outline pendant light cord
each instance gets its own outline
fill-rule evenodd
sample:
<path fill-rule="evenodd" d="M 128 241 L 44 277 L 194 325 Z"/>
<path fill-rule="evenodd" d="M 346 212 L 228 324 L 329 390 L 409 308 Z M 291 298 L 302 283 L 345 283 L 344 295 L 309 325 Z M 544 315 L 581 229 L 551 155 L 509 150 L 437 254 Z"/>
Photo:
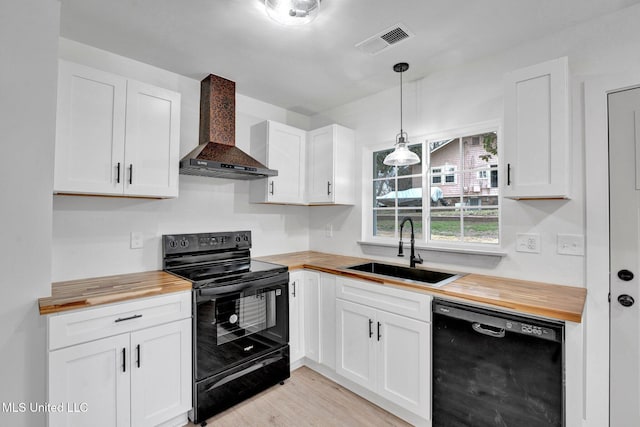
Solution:
<path fill-rule="evenodd" d="M 401 132 L 401 136 L 403 132 L 403 82 L 402 77 L 403 71 L 400 71 L 400 81 L 401 85 L 400 102 L 400 112 Z"/>

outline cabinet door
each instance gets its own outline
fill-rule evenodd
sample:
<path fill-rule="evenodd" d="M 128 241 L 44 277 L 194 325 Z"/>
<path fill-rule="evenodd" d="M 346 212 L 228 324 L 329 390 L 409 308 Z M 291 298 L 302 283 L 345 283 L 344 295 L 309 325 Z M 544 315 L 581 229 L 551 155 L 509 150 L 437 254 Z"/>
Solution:
<path fill-rule="evenodd" d="M 178 180 L 180 124 L 180 94 L 131 80 L 129 79 L 127 89 L 126 136 L 125 154 L 124 193 L 128 195 L 156 197 L 178 197 Z"/>
<path fill-rule="evenodd" d="M 54 192 L 63 193 L 83 193 L 112 195 L 122 194 L 124 179 L 124 161 L 126 90 L 126 78 L 61 60 L 59 66 L 54 178 Z"/>
<path fill-rule="evenodd" d="M 301 204 L 305 203 L 304 197 L 305 179 L 305 150 L 306 132 L 296 128 L 275 122 L 268 121 L 268 135 L 267 164 L 269 168 L 278 170 L 278 176 L 267 178 L 267 201 L 274 203 L 284 203 Z"/>
<path fill-rule="evenodd" d="M 290 272 L 289 291 L 289 335 L 290 357 L 291 363 L 300 360 L 304 355 L 304 335 L 303 308 L 303 297 L 302 293 L 304 272 L 302 271 Z"/>
<path fill-rule="evenodd" d="M 369 307 L 338 299 L 336 303 L 336 372 L 346 378 L 375 392 L 376 386 L 376 337 L 375 333 L 376 317 L 376 311 Z"/>
<path fill-rule="evenodd" d="M 334 370 L 336 369 L 336 322 L 336 276 L 322 273 L 320 276 L 320 315 L 319 319 L 320 349 L 319 362 L 324 365 L 329 367 Z"/>
<path fill-rule="evenodd" d="M 307 198 L 309 203 L 330 203 L 334 201 L 335 188 L 334 177 L 334 157 L 335 135 L 335 126 L 331 125 L 308 132 L 307 150 L 308 186 L 308 191 Z"/>
<path fill-rule="evenodd" d="M 62 412 L 49 412 L 49 427 L 79 427 L 92 426 L 101 427 L 130 426 L 130 367 L 129 334 L 120 335 L 49 352 L 49 366 L 48 401 L 53 404 L 76 405 L 72 407 L 65 406 Z M 73 408 L 78 409 L 74 413 Z"/>
<path fill-rule="evenodd" d="M 378 394 L 424 418 L 430 417 L 430 324 L 428 323 L 381 311 L 377 313 L 376 336 L 378 344 L 378 376 L 377 390 Z"/>
<path fill-rule="evenodd" d="M 306 357 L 316 362 L 320 362 L 320 333 L 319 329 L 320 325 L 320 273 L 312 271 L 304 271 L 304 339 L 305 357 Z"/>
<path fill-rule="evenodd" d="M 502 180 L 505 198 L 567 198 L 569 194 L 570 167 L 570 157 L 568 91 L 568 59 L 564 57 L 508 73 L 505 78 L 504 144 L 505 168 Z"/>
<path fill-rule="evenodd" d="M 170 323 L 131 333 L 131 412 L 132 426 L 154 426 L 185 413 L 191 409 L 191 364 L 191 319 L 186 319 Z"/>

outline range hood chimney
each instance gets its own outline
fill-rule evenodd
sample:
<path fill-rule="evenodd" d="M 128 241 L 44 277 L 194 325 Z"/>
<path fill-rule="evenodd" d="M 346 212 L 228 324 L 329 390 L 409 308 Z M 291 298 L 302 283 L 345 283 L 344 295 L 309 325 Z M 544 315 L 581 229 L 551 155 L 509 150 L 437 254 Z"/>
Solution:
<path fill-rule="evenodd" d="M 269 176 L 277 176 L 277 171 L 268 168 L 235 146 L 235 82 L 212 74 L 201 81 L 200 122 L 200 144 L 180 161 L 180 174 L 247 180 L 265 178 Z"/>

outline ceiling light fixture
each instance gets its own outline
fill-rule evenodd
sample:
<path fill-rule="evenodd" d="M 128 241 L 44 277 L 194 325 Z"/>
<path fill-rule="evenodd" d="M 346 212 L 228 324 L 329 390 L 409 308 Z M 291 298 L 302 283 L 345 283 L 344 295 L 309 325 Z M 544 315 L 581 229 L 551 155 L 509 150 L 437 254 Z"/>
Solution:
<path fill-rule="evenodd" d="M 396 136 L 395 150 L 384 158 L 384 164 L 391 166 L 406 166 L 420 163 L 420 159 L 417 154 L 409 150 L 407 146 L 409 142 L 407 133 L 403 131 L 402 122 L 402 75 L 409 67 L 409 63 L 398 63 L 393 66 L 393 71 L 400 73 L 400 132 Z"/>
<path fill-rule="evenodd" d="M 284 25 L 301 25 L 306 24 L 314 20 L 319 13 L 320 0 L 265 0 L 265 7 L 267 15 L 277 22 Z"/>

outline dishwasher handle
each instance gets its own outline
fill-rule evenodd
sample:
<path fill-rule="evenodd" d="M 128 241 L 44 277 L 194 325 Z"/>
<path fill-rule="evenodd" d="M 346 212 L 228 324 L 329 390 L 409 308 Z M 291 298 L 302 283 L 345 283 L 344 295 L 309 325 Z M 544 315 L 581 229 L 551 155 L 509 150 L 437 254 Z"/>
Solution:
<path fill-rule="evenodd" d="M 477 322 L 472 323 L 472 329 L 476 332 L 485 335 L 496 338 L 503 338 L 505 335 L 505 328 L 496 328 L 489 326 L 487 326 Z"/>

